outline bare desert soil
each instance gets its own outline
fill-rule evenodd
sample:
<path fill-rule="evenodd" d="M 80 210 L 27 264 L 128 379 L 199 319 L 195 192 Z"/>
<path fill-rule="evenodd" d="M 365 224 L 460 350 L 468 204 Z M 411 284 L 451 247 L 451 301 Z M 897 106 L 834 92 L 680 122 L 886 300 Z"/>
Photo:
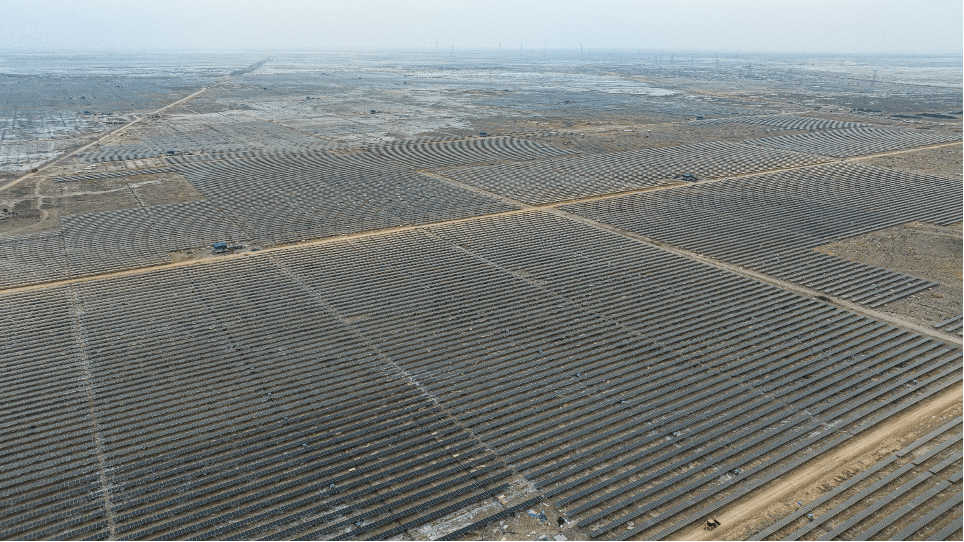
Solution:
<path fill-rule="evenodd" d="M 876 427 L 789 472 L 731 506 L 722 514 L 716 516 L 722 525 L 711 531 L 704 528 L 696 528 L 678 533 L 675 540 L 740 540 L 745 539 L 796 509 L 858 474 L 874 464 L 957 416 L 964 410 L 959 400 L 962 390 L 959 384 L 945 393 L 922 403 L 900 415 L 883 422 Z M 821 506 L 831 508 L 846 498 L 838 497 Z"/>
<path fill-rule="evenodd" d="M 199 188 L 191 184 L 197 180 L 186 173 L 190 167 L 175 171 L 164 155 L 137 154 L 137 148 L 154 138 L 156 141 L 173 141 L 165 135 L 174 128 L 189 130 L 198 138 L 182 147 L 190 154 L 189 149 L 207 149 L 208 157 L 199 157 L 199 161 L 234 160 L 235 158 L 216 158 L 211 145 L 222 145 L 217 151 L 226 155 L 239 149 L 233 149 L 237 138 L 256 125 L 260 131 L 243 145 L 239 144 L 240 153 L 265 151 L 265 155 L 254 159 L 275 166 L 279 163 L 271 153 L 279 150 L 272 146 L 284 137 L 302 146 L 292 146 L 293 152 L 330 152 L 333 155 L 365 152 L 366 144 L 389 144 L 439 139 L 464 143 L 462 140 L 480 138 L 478 143 L 485 143 L 481 131 L 490 136 L 510 136 L 553 146 L 551 157 L 546 159 L 547 163 L 557 158 L 557 148 L 582 154 L 600 154 L 713 142 L 735 142 L 784 135 L 808 134 L 810 130 L 785 130 L 766 125 L 735 121 L 692 125 L 695 115 L 689 115 L 703 105 L 718 113 L 707 113 L 707 117 L 720 119 L 725 115 L 734 118 L 765 111 L 847 122 L 862 122 L 877 128 L 938 131 L 961 133 L 960 115 L 952 109 L 959 109 L 959 89 L 951 88 L 947 92 L 929 91 L 915 99 L 916 86 L 894 83 L 877 82 L 875 74 L 873 81 L 839 77 L 814 70 L 808 81 L 823 85 L 804 85 L 798 81 L 805 68 L 785 70 L 782 64 L 765 73 L 761 68 L 736 66 L 731 72 L 719 71 L 718 60 L 704 59 L 703 68 L 689 66 L 643 66 L 636 59 L 620 69 L 573 65 L 572 70 L 554 76 L 553 85 L 534 85 L 525 89 L 524 79 L 512 78 L 496 70 L 494 74 L 482 76 L 446 69 L 442 76 L 432 70 L 421 78 L 402 81 L 403 71 L 382 68 L 363 73 L 375 83 L 356 84 L 354 74 L 341 73 L 341 83 L 327 83 L 328 74 L 309 71 L 318 78 L 304 91 L 301 86 L 281 87 L 286 79 L 257 73 L 264 62 L 253 65 L 250 69 L 233 73 L 234 82 L 226 75 L 220 83 L 212 78 L 203 81 L 208 87 L 200 90 L 201 82 L 154 104 L 154 100 L 138 106 L 136 125 L 116 127 L 136 117 L 132 114 L 106 121 L 97 132 L 77 130 L 70 148 L 84 151 L 111 152 L 111 149 L 134 150 L 118 158 L 100 159 L 69 156 L 54 152 L 34 153 L 19 151 L 22 155 L 8 170 L 0 170 L 0 241 L 9 238 L 8 246 L 24 244 L 18 236 L 56 230 L 75 216 L 197 201 L 218 206 L 223 200 L 212 199 L 202 183 Z M 720 508 L 713 516 L 721 521 L 721 527 L 711 531 L 687 519 L 671 537 L 684 540 L 743 540 L 804 505 L 813 501 L 960 414 L 964 409 L 961 400 L 962 388 L 956 380 L 938 392 L 855 434 L 850 440 L 815 456 L 801 465 L 779 471 L 779 476 Z M 816 249 L 835 256 L 933 281 L 937 285 L 877 309 L 893 317 L 888 323 L 904 329 L 914 329 L 923 335 L 936 324 L 962 312 L 962 223 L 953 224 L 947 227 L 918 221 L 844 239 Z M 514 464 L 505 456 L 498 459 L 512 472 L 504 478 L 506 490 L 484 494 L 484 497 L 441 517 L 407 529 L 403 535 L 396 535 L 395 539 L 433 540 L 454 532 L 461 532 L 461 540 L 589 540 L 594 531 L 597 536 L 618 536 L 626 530 L 592 531 L 600 520 L 592 520 L 583 529 L 576 524 L 592 512 L 603 509 L 603 504 L 581 510 L 572 504 L 555 505 L 563 493 L 548 498 L 543 492 L 552 485 L 534 485 L 542 481 L 530 473 L 545 462 L 547 467 L 556 456 L 538 460 L 539 465 L 519 467 L 520 459 Z M 166 271 L 181 267 L 187 273 L 208 264 L 221 264 L 226 272 L 235 264 L 239 270 L 247 258 L 263 248 L 270 258 L 279 263 L 281 251 L 303 244 L 303 247 L 354 243 L 359 238 L 371 236 L 373 243 L 378 237 L 417 229 L 470 223 L 484 215 L 487 220 L 526 214 L 535 208 L 460 181 L 445 178 L 447 170 L 466 166 L 451 164 L 419 171 L 420 175 L 442 180 L 466 192 L 501 200 L 508 205 L 470 216 L 452 215 L 454 218 L 440 218 L 434 222 L 420 223 L 415 221 L 394 226 L 372 226 L 372 229 L 317 238 L 298 238 L 273 245 L 268 242 L 240 241 L 235 255 L 213 255 L 210 242 L 179 246 L 183 248 L 166 254 L 166 263 L 145 263 L 143 267 L 111 268 L 100 275 L 65 276 L 52 279 L 38 273 L 40 282 L 19 286 L 15 294 L 43 295 L 48 289 L 60 288 L 66 284 L 72 290 L 83 290 L 88 281 L 136 279 L 154 271 Z M 964 161 L 961 144 L 943 144 L 912 151 L 893 151 L 866 158 L 845 158 L 849 162 L 961 180 Z M 623 422 L 622 407 L 615 404 L 610 413 L 607 406 L 588 401 L 584 411 L 584 405 L 573 406 L 570 420 L 568 405 L 559 406 L 558 421 L 548 412 L 546 429 L 538 428 L 534 436 L 545 430 L 545 442 L 555 445 L 583 442 L 588 447 L 588 437 L 582 442 L 582 436 L 573 437 L 569 432 L 583 423 L 599 424 L 589 428 L 604 436 L 610 427 Z M 251 174 L 252 184 L 237 189 L 242 198 L 251 198 L 250 215 L 260 216 L 273 200 L 261 196 L 257 182 L 264 182 L 264 188 L 271 187 L 270 169 Z M 642 476 L 631 463 L 617 466 L 610 474 L 594 472 L 591 479 L 578 482 L 587 485 L 612 477 L 602 485 L 620 488 L 622 475 Z M 632 449 L 618 454 L 636 454 L 647 449 L 625 436 L 631 434 L 627 427 L 605 437 L 607 446 L 616 444 Z M 677 467 L 679 473 L 695 476 L 702 471 L 713 472 L 719 466 L 715 464 L 700 464 L 710 453 L 707 448 L 696 448 L 697 455 L 703 455 L 689 464 Z M 673 97 L 661 108 L 646 94 L 626 82 L 645 83 L 653 87 L 659 87 Z M 570 215 L 556 208 L 564 203 L 546 204 L 538 208 L 556 216 L 579 222 L 580 226 L 593 226 L 589 219 Z M 762 459 L 769 451 L 763 451 L 761 441 L 746 446 L 728 444 L 745 457 Z M 490 389 L 511 389 L 510 401 L 529 400 L 522 386 L 501 388 L 502 383 L 493 381 L 479 396 L 490 393 Z M 649 527 L 655 530 L 642 531 L 645 535 L 670 526 L 681 517 L 676 510 L 661 519 L 662 522 Z M 593 77 L 609 78 L 618 84 L 613 92 L 592 90 L 600 81 Z M 742 334 L 734 339 L 733 352 L 748 350 L 755 345 Z M 950 380 L 956 362 L 951 354 L 941 354 L 940 363 L 950 367 L 942 378 Z M 727 424 L 730 407 L 707 416 L 712 423 Z M 95 323 L 97 332 L 113 332 L 113 327 L 121 328 L 116 319 Z M 642 496 L 648 486 L 626 487 L 624 493 L 629 497 Z M 813 430 L 816 435 L 838 423 L 831 417 L 821 418 L 823 426 Z M 672 251 L 686 263 L 685 258 L 699 259 L 699 254 L 682 249 Z M 935 350 L 945 347 L 948 352 L 957 347 L 945 334 L 936 339 L 943 342 Z M 683 410 L 694 392 L 687 389 L 679 404 L 671 403 L 676 410 Z M 526 370 L 538 375 L 534 379 L 544 379 L 543 368 L 534 361 Z M 355 315 L 340 322 L 350 325 L 365 321 L 369 314 Z M 416 489 L 431 494 L 433 486 L 412 487 L 399 495 L 419 494 Z M 74 294 L 75 321 L 94 316 L 83 316 L 82 305 L 76 305 L 77 293 Z M 682 304 L 675 295 L 666 302 L 671 314 Z M 513 277 L 529 281 L 530 272 L 521 268 L 512 272 Z M 298 321 L 298 328 L 308 325 L 320 312 L 311 313 Z M 587 196 L 586 200 L 617 198 L 617 192 Z M 846 495 L 839 495 L 822 506 L 830 508 L 846 500 Z M 478 438 L 488 452 L 500 453 L 497 446 Z M 914 520 L 903 518 L 892 525 L 894 530 L 910 524 Z M 816 419 L 805 407 L 793 407 L 793 414 L 805 414 Z M 832 390 L 835 395 L 849 393 L 851 384 Z M 37 536 L 37 526 L 25 526 L 26 536 Z M 676 431 L 665 436 L 667 447 L 675 442 L 671 438 L 679 435 Z M 701 333 L 703 324 L 696 320 L 696 309 L 692 309 L 697 328 L 694 335 Z M 560 454 L 560 460 L 571 458 L 581 461 L 588 457 Z M 186 525 L 197 519 L 185 515 L 177 519 Z M 182 337 L 178 330 L 170 331 L 171 343 Z M 488 522 L 467 533 L 465 528 L 480 521 Z M 213 129 L 199 129 L 209 124 L 223 127 L 223 133 Z M 721 472 L 727 479 L 742 484 L 744 479 L 729 477 L 728 471 Z M 115 314 L 107 310 L 113 302 L 103 301 L 103 314 Z M 393 344 L 388 334 L 376 336 L 386 344 Z M 533 401 L 533 412 L 543 408 L 541 399 Z M 106 250 L 122 251 L 121 245 L 104 245 Z M 851 363 L 843 357 L 833 362 L 843 367 Z M 233 179 L 232 190 L 249 179 Z M 816 447 L 793 449 L 804 454 L 811 453 Z M 670 184 L 645 188 L 646 191 L 666 189 Z M 297 202 L 297 190 L 283 196 Z M 379 300 L 373 306 L 383 302 L 385 293 L 371 294 Z M 694 298 L 703 294 L 693 286 L 694 292 L 684 294 Z M 104 341 L 104 344 L 121 343 L 119 336 Z M 537 439 L 525 445 L 534 448 L 544 443 Z M 648 518 L 644 515 L 632 517 L 642 525 Z M 348 218 L 359 212 L 348 208 L 343 214 Z M 738 266 L 723 261 L 717 267 L 734 268 Z M 298 274 L 289 271 L 282 278 L 287 281 Z M 523 285 L 527 288 L 539 284 L 535 278 Z M 501 358 L 486 358 L 487 363 L 502 363 Z M 230 296 L 232 299 L 249 297 L 247 292 Z M 290 83 L 298 82 L 302 74 L 291 75 Z M 479 398 L 479 409 L 488 404 L 487 398 Z M 626 363 L 634 368 L 644 365 L 635 360 Z M 900 390 L 908 386 L 903 380 L 895 384 Z M 105 359 L 113 359 L 91 349 L 91 356 L 103 355 Z M 482 300 L 486 295 L 481 292 L 470 292 Z M 161 171 L 139 173 L 137 171 L 161 168 Z M 421 362 L 419 356 L 412 356 L 413 365 Z M 74 507 L 80 498 L 62 506 Z M 802 370 L 810 363 L 810 358 L 800 364 Z M 297 328 L 285 327 L 282 336 Z M 621 93 L 637 98 L 612 97 Z M 610 232 L 619 233 L 615 225 L 607 228 Z M 946 121 L 933 116 L 934 113 L 948 117 Z M 478 341 L 496 341 L 490 335 Z M 639 111 L 631 106 L 638 97 Z M 172 512 L 173 508 L 161 508 L 160 513 Z M 525 427 L 512 430 L 524 435 Z M 643 428 L 643 418 L 633 421 Z M 641 376 L 638 385 L 649 385 Z M 620 510 L 603 519 L 614 519 Z M 644 304 L 634 298 L 626 303 Z M 582 280 L 582 277 L 572 277 L 573 284 Z M 82 256 L 78 248 L 70 256 Z M 543 338 L 533 332 L 534 342 Z M 488 521 L 495 514 L 502 514 L 500 518 Z M 101 302 L 91 294 L 91 303 Z M 516 84 L 512 91 L 500 90 Z M 542 452 L 531 451 L 534 459 Z M 552 480 L 560 485 L 569 480 Z M 207 216 L 197 223 L 209 223 Z M 630 238 L 648 244 L 638 236 Z M 786 463 L 774 463 L 780 470 Z M 892 534 L 898 531 L 888 530 L 880 534 Z M 311 184 L 312 179 L 306 179 L 304 187 Z M 798 166 L 772 166 L 796 169 Z M 515 376 L 504 378 L 515 383 Z M 714 80 L 703 78 L 713 73 Z M 732 486 L 735 489 L 757 486 Z M 220 258 L 218 262 L 201 260 Z M 633 522 L 628 522 L 627 528 L 635 527 Z M 699 345 L 709 350 L 713 345 Z M 812 356 L 823 355 L 819 349 Z M 701 372 L 696 378 L 706 380 Z M 841 430 L 852 431 L 856 425 Z M 424 270 L 415 267 L 413 274 Z M 783 288 L 792 291 L 788 282 Z M 820 298 L 811 292 L 804 295 Z M 461 383 L 452 385 L 459 391 Z M 574 477 L 582 471 L 572 470 Z M 311 294 L 322 300 L 322 294 Z M 39 389 L 38 398 L 46 392 Z M 118 493 L 129 488 L 118 487 Z M 527 322 L 528 315 L 518 321 Z M 193 370 L 193 361 L 186 365 Z M 599 411 L 605 418 L 596 418 Z M 779 530 L 774 536 L 787 533 Z M 583 373 L 576 372 L 576 377 L 581 378 Z M 885 318 L 879 313 L 875 315 L 882 320 Z M 921 331 L 915 324 L 928 329 Z M 747 299 L 757 299 L 745 293 Z M 689 420 L 694 428 L 697 421 Z M 163 349 L 165 342 L 157 341 Z M 519 336 L 529 340 L 528 334 Z M 697 438 L 686 434 L 683 438 Z M 610 488 L 599 489 L 600 494 Z M 515 96 L 529 96 L 529 98 L 516 98 Z M 567 395 L 563 401 L 572 401 Z M 322 145 L 331 143 L 330 149 Z M 486 161 L 474 165 L 487 165 Z M 629 388 L 618 393 L 626 394 Z M 664 461 L 676 460 L 673 456 Z M 544 318 L 549 323 L 551 315 Z M 619 398 L 619 405 L 626 403 Z M 242 190 L 250 190 L 249 193 L 241 193 Z M 716 321 L 708 317 L 704 321 Z M 379 330 L 372 324 L 371 330 Z M 418 198 L 432 199 L 423 195 Z M 345 284 L 354 284 L 346 279 Z M 499 441 L 498 446 L 507 446 Z M 123 173 L 123 175 L 101 175 Z M 168 332 L 166 328 L 157 332 Z M 658 514 L 666 512 L 660 508 Z M 94 285 L 87 284 L 94 291 Z"/>
<path fill-rule="evenodd" d="M 903 170 L 932 175 L 937 175 L 960 179 L 964 170 L 964 153 L 960 144 L 951 144 L 937 147 L 862 159 L 856 162 L 863 164 Z"/>
<path fill-rule="evenodd" d="M 961 223 L 946 227 L 923 223 L 912 223 L 874 232 L 828 245 L 821 249 L 825 252 L 840 257 L 916 276 L 938 282 L 938 286 L 885 305 L 881 310 L 926 326 L 932 326 L 962 312 L 962 233 Z"/>
<path fill-rule="evenodd" d="M 740 123 L 693 125 L 687 124 L 679 117 L 646 113 L 639 114 L 603 115 L 588 117 L 546 117 L 533 120 L 507 119 L 491 119 L 477 125 L 479 129 L 494 135 L 509 133 L 526 134 L 561 149 L 590 154 L 596 154 L 700 143 L 711 141 L 734 141 L 807 132 L 795 130 L 779 130 L 768 126 Z"/>

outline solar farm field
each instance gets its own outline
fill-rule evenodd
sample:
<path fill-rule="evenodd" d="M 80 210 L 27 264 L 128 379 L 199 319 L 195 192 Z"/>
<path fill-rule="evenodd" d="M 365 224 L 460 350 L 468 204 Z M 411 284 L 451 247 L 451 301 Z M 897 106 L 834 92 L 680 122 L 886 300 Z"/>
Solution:
<path fill-rule="evenodd" d="M 551 112 L 544 87 L 466 98 L 449 111 L 506 109 L 528 103 L 546 121 L 597 119 L 612 107 L 639 106 L 633 125 L 469 134 L 397 112 L 426 107 L 424 94 L 403 101 L 380 67 L 370 92 L 399 100 L 394 109 L 345 112 L 343 100 L 360 92 L 353 76 L 313 76 L 296 57 L 294 75 L 263 61 L 229 74 L 162 111 L 157 96 L 138 101 L 137 122 L 2 186 L 0 225 L 0 539 L 351 539 L 646 539 L 961 539 L 962 501 L 961 178 L 865 161 L 961 149 L 960 125 L 919 130 L 876 118 L 822 115 L 735 99 L 698 110 L 713 118 L 693 120 L 691 96 L 649 92 L 615 76 L 602 91 L 560 89 L 560 103 L 583 93 L 580 112 Z M 738 136 L 773 130 L 793 133 L 662 145 L 635 138 L 648 127 L 661 132 L 734 126 Z M 580 130 L 597 141 L 620 138 L 618 151 L 582 152 L 557 140 Z M 894 257 L 893 264 L 838 256 L 845 241 Z M 304 100 L 334 89 L 329 108 L 307 115 Z M 457 80 L 467 97 L 483 75 L 504 84 L 506 75 L 483 72 Z M 884 242 L 885 235 L 911 227 L 927 243 Z M 382 113 L 394 115 L 391 135 L 381 131 Z"/>

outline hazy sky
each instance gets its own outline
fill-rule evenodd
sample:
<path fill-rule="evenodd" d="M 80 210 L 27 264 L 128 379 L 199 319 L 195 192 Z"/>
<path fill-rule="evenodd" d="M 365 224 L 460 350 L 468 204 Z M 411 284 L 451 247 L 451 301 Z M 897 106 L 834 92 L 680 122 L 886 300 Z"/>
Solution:
<path fill-rule="evenodd" d="M 753 52 L 886 53 L 962 53 L 964 9 L 961 0 L 711 0 L 592 1 L 460 0 L 430 1 L 380 0 L 305 1 L 301 0 L 0 0 L 0 51 L 275 50 L 386 49 L 431 50 L 438 49 L 504 49 L 579 48 L 580 41 L 586 48 L 610 48 Z"/>

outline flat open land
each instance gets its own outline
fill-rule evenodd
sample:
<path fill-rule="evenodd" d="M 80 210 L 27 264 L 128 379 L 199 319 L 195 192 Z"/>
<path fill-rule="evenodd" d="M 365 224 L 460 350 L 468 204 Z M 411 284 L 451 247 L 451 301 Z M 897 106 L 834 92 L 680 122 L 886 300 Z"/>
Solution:
<path fill-rule="evenodd" d="M 960 57 L 677 57 L 637 52 L 539 52 L 84 57 L 23 55 L 0 60 L 0 539 L 419 539 L 499 540 L 680 539 L 775 540 L 962 539 L 962 98 Z"/>

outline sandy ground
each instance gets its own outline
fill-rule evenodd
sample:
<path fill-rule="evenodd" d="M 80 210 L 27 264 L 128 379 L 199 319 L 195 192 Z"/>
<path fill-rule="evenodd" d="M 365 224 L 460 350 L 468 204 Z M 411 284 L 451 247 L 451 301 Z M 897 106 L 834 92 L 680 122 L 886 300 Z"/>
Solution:
<path fill-rule="evenodd" d="M 698 527 L 678 533 L 678 539 L 740 539 L 787 513 L 797 501 L 808 502 L 962 411 L 960 385 L 917 406 L 794 470 L 740 500 L 716 515 L 723 526 L 711 532 Z M 583 153 L 602 153 L 715 141 L 730 141 L 799 133 L 758 125 L 737 123 L 690 126 L 683 117 L 656 113 L 599 113 L 543 114 L 530 117 L 494 117 L 488 114 L 466 120 L 465 136 L 485 131 L 493 135 L 514 134 Z M 199 193 L 178 176 L 139 176 L 110 181 L 54 183 L 50 180 L 57 175 L 83 174 L 88 165 L 75 163 L 65 156 L 40 167 L 39 172 L 16 178 L 6 174 L 0 178 L 0 204 L 11 211 L 0 222 L 0 236 L 47 230 L 57 227 L 61 215 L 203 199 Z M 908 224 L 841 241 L 822 248 L 824 252 L 940 282 L 940 286 L 885 306 L 882 311 L 925 327 L 962 312 L 961 224 L 945 227 L 928 224 Z M 588 536 L 548 501 L 466 535 L 466 540 L 587 540 Z M 964 161 L 961 144 L 856 160 L 860 163 L 960 179 Z M 424 526 L 411 533 L 416 539 L 432 539 L 533 497 L 538 492 L 519 475 L 508 493 Z M 866 122 L 907 129 L 921 128 L 960 131 L 960 120 L 948 122 L 900 120 L 852 113 L 838 107 L 818 110 L 808 106 L 807 116 Z M 145 123 L 139 118 L 111 133 L 78 139 L 79 150 L 101 144 L 135 142 L 126 130 Z M 775 109 L 802 111 L 800 105 L 785 100 L 796 96 L 771 94 L 769 98 L 751 91 L 715 92 L 714 96 L 758 98 Z M 189 100 L 205 92 L 204 88 L 154 113 L 193 114 Z M 210 254 L 198 249 L 175 254 L 171 266 L 192 265 Z M 122 162 L 97 166 L 103 171 L 126 167 Z M 450 132 L 399 135 L 451 136 Z M 711 80 L 686 83 L 712 85 Z M 110 276 L 144 271 L 132 270 Z"/>
<path fill-rule="evenodd" d="M 950 226 L 941 226 L 924 223 L 912 223 L 865 234 L 821 247 L 821 251 L 843 258 L 893 270 L 938 282 L 938 286 L 890 303 L 878 310 L 913 321 L 924 326 L 931 326 L 948 318 L 962 313 L 962 277 L 962 231 L 960 223 Z"/>
<path fill-rule="evenodd" d="M 856 162 L 862 164 L 905 170 L 914 172 L 960 179 L 964 170 L 964 149 L 961 144 L 956 144 L 886 155 L 858 160 Z"/>
<path fill-rule="evenodd" d="M 797 501 L 806 504 L 885 457 L 956 416 L 964 410 L 961 403 L 962 387 L 958 385 L 877 425 L 873 429 L 864 431 L 844 444 L 817 457 L 753 492 L 714 516 L 722 525 L 711 531 L 703 527 L 695 527 L 681 531 L 674 536 L 674 540 L 735 540 L 744 539 L 792 511 Z"/>
<path fill-rule="evenodd" d="M 26 181 L 0 193 L 0 207 L 9 209 L 0 223 L 0 235 L 16 235 L 40 232 L 59 228 L 59 217 L 63 216 L 133 208 L 147 206 L 204 200 L 204 196 L 177 173 L 162 173 L 146 175 L 131 175 L 113 178 L 84 180 L 68 182 L 54 182 L 51 175 Z M 79 174 L 75 171 L 68 174 Z"/>
<path fill-rule="evenodd" d="M 604 115 L 561 117 L 544 117 L 537 119 L 487 119 L 476 124 L 478 129 L 494 135 L 510 133 L 528 136 L 562 149 L 593 154 L 672 146 L 717 141 L 734 141 L 799 133 L 803 131 L 780 130 L 767 126 L 739 123 L 696 125 L 685 124 L 690 118 L 657 114 L 642 113 L 634 115 Z"/>
<path fill-rule="evenodd" d="M 575 521 L 571 521 L 547 500 L 512 513 L 507 517 L 489 524 L 464 536 L 460 540 L 590 540 L 588 532 L 578 527 Z M 449 515 L 414 529 L 412 539 L 417 540 L 433 540 L 452 532 L 466 525 L 483 519 L 527 501 L 539 495 L 538 490 L 520 474 L 510 479 L 511 486 L 509 490 L 476 506 Z"/>

